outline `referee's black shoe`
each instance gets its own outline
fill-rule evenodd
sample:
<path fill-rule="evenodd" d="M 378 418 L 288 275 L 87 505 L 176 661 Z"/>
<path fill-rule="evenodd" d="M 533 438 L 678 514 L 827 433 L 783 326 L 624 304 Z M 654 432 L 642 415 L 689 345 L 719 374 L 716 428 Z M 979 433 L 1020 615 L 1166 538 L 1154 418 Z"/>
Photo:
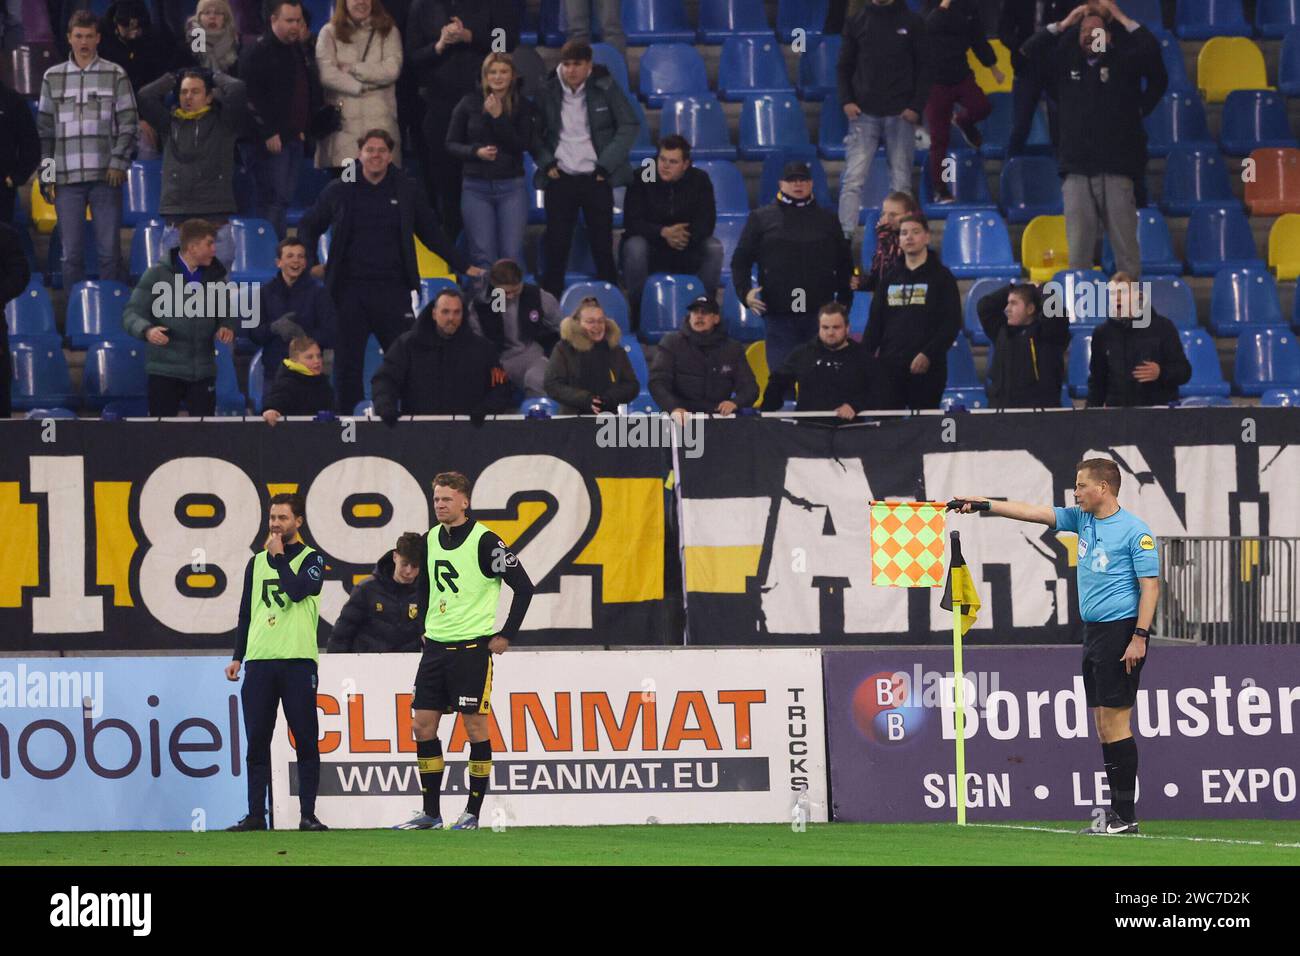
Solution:
<path fill-rule="evenodd" d="M 1125 821 L 1112 809 L 1107 809 L 1104 821 L 1098 821 L 1080 831 L 1081 834 L 1102 835 L 1130 835 L 1139 833 L 1139 826 L 1136 820 L 1132 821 Z"/>
<path fill-rule="evenodd" d="M 330 829 L 314 815 L 302 815 L 298 829 L 302 831 L 326 831 Z"/>
<path fill-rule="evenodd" d="M 266 818 L 249 815 L 246 816 L 233 825 L 225 829 L 229 832 L 263 831 L 267 829 Z"/>

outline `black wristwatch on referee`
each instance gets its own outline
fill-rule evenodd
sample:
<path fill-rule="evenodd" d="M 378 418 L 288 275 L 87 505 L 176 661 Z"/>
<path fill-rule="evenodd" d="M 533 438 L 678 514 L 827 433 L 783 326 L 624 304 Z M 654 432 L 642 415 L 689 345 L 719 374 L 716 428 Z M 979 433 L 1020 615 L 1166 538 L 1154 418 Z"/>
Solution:
<path fill-rule="evenodd" d="M 1139 636 L 1145 640 L 1149 640 L 1149 631 L 1147 628 L 1135 627 L 1134 632 L 1135 636 Z"/>

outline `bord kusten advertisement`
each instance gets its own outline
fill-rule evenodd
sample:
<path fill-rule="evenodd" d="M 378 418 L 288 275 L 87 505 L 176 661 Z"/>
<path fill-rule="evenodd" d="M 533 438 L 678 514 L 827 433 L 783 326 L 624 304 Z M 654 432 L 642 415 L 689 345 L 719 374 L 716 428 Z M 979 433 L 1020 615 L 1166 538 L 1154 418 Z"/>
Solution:
<path fill-rule="evenodd" d="M 1176 647 L 1151 646 L 1131 722 L 1140 752 L 1137 811 L 1140 820 L 1215 818 L 1295 819 L 1300 813 L 1296 782 L 1300 766 L 1300 656 L 1288 646 Z M 1019 649 L 973 646 L 965 648 L 966 754 L 968 818 L 971 822 L 1044 819 L 1089 821 L 1092 808 L 1110 805 L 1101 752 L 1082 690 L 1079 647 Z M 951 650 L 825 650 L 823 656 L 834 819 L 866 822 L 937 822 L 954 820 L 957 789 L 954 767 L 955 723 L 950 690 L 945 708 L 943 682 L 951 687 Z"/>
<path fill-rule="evenodd" d="M 481 819 L 483 827 L 718 822 L 793 822 L 801 811 L 809 823 L 828 819 L 820 650 L 567 651 L 510 651 L 493 659 L 492 714 L 493 772 Z M 418 655 L 323 655 L 318 689 L 322 765 L 317 814 L 333 828 L 388 827 L 407 819 L 422 804 L 409 706 Z M 281 720 L 272 745 L 272 788 L 277 827 L 298 825 L 297 766 L 288 730 Z M 438 731 L 447 758 L 442 809 L 453 820 L 466 800 L 468 743 L 462 723 L 447 716 Z"/>

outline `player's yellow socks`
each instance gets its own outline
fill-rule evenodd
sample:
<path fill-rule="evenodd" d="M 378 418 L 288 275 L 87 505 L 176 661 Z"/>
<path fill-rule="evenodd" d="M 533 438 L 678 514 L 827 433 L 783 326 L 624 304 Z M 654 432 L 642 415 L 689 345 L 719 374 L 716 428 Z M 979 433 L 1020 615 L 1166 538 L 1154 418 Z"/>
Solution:
<path fill-rule="evenodd" d="M 436 738 L 428 741 L 417 741 L 417 754 L 419 775 L 423 800 L 423 809 L 426 814 L 435 818 L 440 816 L 439 804 L 445 763 L 440 740 Z"/>
<path fill-rule="evenodd" d="M 466 812 L 476 816 L 480 813 L 484 797 L 490 785 L 492 754 L 490 741 L 471 742 L 468 765 L 470 793 L 466 808 Z"/>

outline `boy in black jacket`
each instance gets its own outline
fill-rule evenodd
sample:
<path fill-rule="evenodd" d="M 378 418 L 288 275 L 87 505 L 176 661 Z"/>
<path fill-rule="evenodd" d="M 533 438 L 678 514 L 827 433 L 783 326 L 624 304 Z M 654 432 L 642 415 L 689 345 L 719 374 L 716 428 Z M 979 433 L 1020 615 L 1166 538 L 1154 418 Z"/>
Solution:
<path fill-rule="evenodd" d="M 387 553 L 376 563 L 373 575 L 355 586 L 335 623 L 327 645 L 327 653 L 416 652 L 420 650 L 424 627 L 423 617 L 418 613 L 420 568 L 424 562 L 424 537 L 417 532 L 406 532 L 399 537 L 393 550 Z"/>
<path fill-rule="evenodd" d="M 798 386 L 797 411 L 833 411 L 838 419 L 849 422 L 862 410 L 872 406 L 873 386 L 875 382 L 874 363 L 867 351 L 848 337 L 848 314 L 843 305 L 833 302 L 823 306 L 818 315 L 819 327 L 817 337 L 796 348 L 780 368 L 772 372 L 761 406 L 764 411 L 779 411 L 792 387 Z"/>
<path fill-rule="evenodd" d="M 314 416 L 320 412 L 333 410 L 334 394 L 327 377 L 323 375 L 323 360 L 319 344 L 313 338 L 303 335 L 292 339 L 289 348 L 289 356 L 278 369 L 267 369 L 266 374 L 275 376 L 267 390 L 264 405 L 263 417 L 272 427 L 284 416 Z"/>
<path fill-rule="evenodd" d="M 1191 369 L 1177 329 L 1171 321 L 1155 312 L 1140 299 L 1140 285 L 1125 273 L 1115 273 L 1109 287 L 1111 302 L 1110 318 L 1093 332 L 1089 373 L 1087 407 L 1125 407 L 1169 404 L 1179 399 L 1179 387 L 1191 378 Z"/>
<path fill-rule="evenodd" d="M 993 408 L 1050 408 L 1059 405 L 1064 355 L 1070 339 L 1067 317 L 1063 314 L 1052 316 L 1044 314 L 1041 292 L 1031 283 L 1007 285 L 982 297 L 977 305 L 980 322 L 992 345 L 987 393 Z"/>

